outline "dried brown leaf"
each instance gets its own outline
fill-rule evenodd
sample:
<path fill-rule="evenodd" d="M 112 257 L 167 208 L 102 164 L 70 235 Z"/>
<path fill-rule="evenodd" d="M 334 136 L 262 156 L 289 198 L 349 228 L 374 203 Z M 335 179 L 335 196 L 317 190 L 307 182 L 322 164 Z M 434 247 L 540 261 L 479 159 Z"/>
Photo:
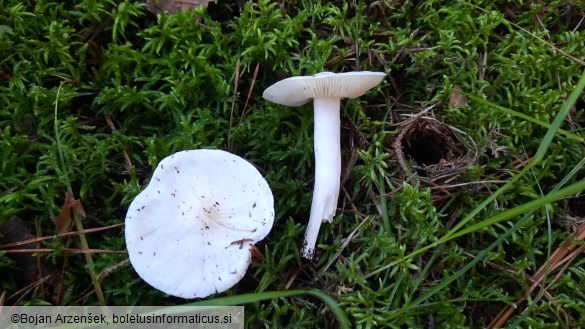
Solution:
<path fill-rule="evenodd" d="M 66 191 L 64 204 L 62 210 L 54 221 L 57 233 L 60 234 L 66 233 L 70 231 L 72 225 L 71 215 L 71 211 L 73 211 L 73 214 L 85 218 L 86 214 L 84 210 L 80 201 L 74 198 L 72 194 Z"/>
<path fill-rule="evenodd" d="M 452 89 L 449 102 L 449 106 L 453 108 L 459 107 L 466 106 L 468 105 L 468 101 L 466 97 L 461 91 L 461 87 L 458 85 L 454 85 Z"/>

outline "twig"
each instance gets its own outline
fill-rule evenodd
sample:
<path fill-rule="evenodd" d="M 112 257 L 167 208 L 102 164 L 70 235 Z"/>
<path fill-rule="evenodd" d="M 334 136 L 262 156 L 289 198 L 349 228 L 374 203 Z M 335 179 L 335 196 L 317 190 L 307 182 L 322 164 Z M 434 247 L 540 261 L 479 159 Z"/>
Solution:
<path fill-rule="evenodd" d="M 231 132 L 233 125 L 234 111 L 238 88 L 239 83 L 240 65 L 240 59 L 238 58 L 236 65 L 235 79 L 234 84 L 234 90 L 231 107 L 230 116 L 229 126 L 227 140 L 227 149 L 231 151 Z"/>
<path fill-rule="evenodd" d="M 435 186 L 430 187 L 431 190 L 437 189 L 441 189 L 457 187 L 465 186 L 469 185 L 490 184 L 504 184 L 508 182 L 504 180 L 487 180 L 485 181 L 479 181 L 467 182 L 449 185 L 445 185 Z"/>
<path fill-rule="evenodd" d="M 133 166 L 124 146 L 122 146 L 122 151 L 124 159 L 125 167 L 128 173 L 131 174 L 133 167 Z M 106 122 L 112 131 L 112 132 L 116 132 L 117 130 L 111 119 L 110 115 L 109 115 L 108 111 L 104 111 L 104 115 Z"/>
<path fill-rule="evenodd" d="M 50 279 L 50 276 L 46 276 L 32 283 L 17 291 L 7 298 L 6 299 L 6 300 L 10 300 L 14 297 L 18 296 L 19 294 L 21 295 L 15 302 L 11 302 L 11 304 L 16 305 L 23 299 L 26 294 L 37 287 L 41 284 Z"/>
<path fill-rule="evenodd" d="M 259 72 L 259 64 L 257 64 L 255 68 L 255 69 L 252 80 L 248 95 L 243 109 L 240 118 L 239 123 L 242 124 L 247 108 L 247 106 L 251 97 L 252 92 L 255 85 L 256 80 L 258 72 Z"/>
<path fill-rule="evenodd" d="M 114 271 L 121 267 L 126 265 L 129 263 L 129 259 L 128 258 L 118 263 L 103 269 L 97 276 L 98 279 L 101 280 L 109 275 Z"/>
<path fill-rule="evenodd" d="M 0 250 L 17 246 L 28 244 L 30 243 L 43 241 L 51 239 L 71 236 L 75 236 L 86 233 L 92 233 L 101 231 L 117 227 L 124 225 L 124 223 L 120 223 L 118 224 L 114 224 L 109 226 L 87 229 L 79 231 L 74 231 L 55 235 L 42 237 L 39 237 L 2 245 L 0 245 Z"/>

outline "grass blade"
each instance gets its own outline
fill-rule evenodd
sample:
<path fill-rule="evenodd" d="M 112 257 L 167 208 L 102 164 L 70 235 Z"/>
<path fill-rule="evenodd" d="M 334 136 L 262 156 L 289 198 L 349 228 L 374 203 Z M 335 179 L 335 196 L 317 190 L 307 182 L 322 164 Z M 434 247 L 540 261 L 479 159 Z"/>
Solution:
<path fill-rule="evenodd" d="M 333 298 L 320 291 L 314 290 L 291 290 L 287 291 L 272 291 L 268 292 L 244 294 L 233 296 L 223 297 L 191 303 L 185 305 L 192 306 L 233 306 L 247 304 L 278 298 L 292 297 L 302 295 L 309 295 L 317 298 L 324 302 L 330 309 L 337 319 L 341 327 L 341 328 L 348 329 L 350 328 L 349 320 L 341 308 Z"/>
<path fill-rule="evenodd" d="M 551 124 L 534 118 L 530 116 L 525 114 L 499 105 L 488 101 L 477 96 L 476 95 L 466 94 L 467 97 L 475 101 L 484 105 L 500 111 L 520 118 L 538 125 L 550 130 Z M 558 133 L 572 140 L 579 142 L 585 142 L 585 138 L 565 130 L 559 128 Z"/>

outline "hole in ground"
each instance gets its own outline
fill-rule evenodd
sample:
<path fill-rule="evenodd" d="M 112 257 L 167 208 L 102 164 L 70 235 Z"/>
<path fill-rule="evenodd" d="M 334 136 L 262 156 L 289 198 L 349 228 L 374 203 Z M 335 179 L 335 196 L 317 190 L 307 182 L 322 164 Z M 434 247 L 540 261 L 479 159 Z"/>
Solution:
<path fill-rule="evenodd" d="M 461 155 L 461 151 L 457 148 L 456 140 L 452 132 L 447 125 L 431 120 L 419 120 L 411 127 L 405 135 L 402 142 L 402 149 L 404 154 L 412 159 L 419 175 L 426 176 L 426 172 L 421 167 L 437 165 L 443 161 L 449 161 Z"/>

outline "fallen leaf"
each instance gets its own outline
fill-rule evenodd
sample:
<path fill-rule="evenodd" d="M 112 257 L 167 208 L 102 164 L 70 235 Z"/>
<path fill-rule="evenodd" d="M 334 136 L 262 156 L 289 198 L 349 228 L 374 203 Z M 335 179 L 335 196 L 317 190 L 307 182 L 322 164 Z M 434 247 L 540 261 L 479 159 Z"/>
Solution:
<path fill-rule="evenodd" d="M 256 245 L 251 245 L 250 251 L 251 253 L 251 257 L 260 261 L 263 261 L 265 258 L 263 254 L 260 250 L 260 249 L 255 246 Z"/>
<path fill-rule="evenodd" d="M 170 14 L 175 14 L 179 11 L 195 8 L 202 6 L 207 7 L 210 0 L 145 0 L 146 7 L 151 13 L 158 14 L 163 12 L 167 12 Z"/>
<path fill-rule="evenodd" d="M 66 191 L 64 204 L 62 210 L 54 221 L 56 228 L 57 233 L 61 234 L 69 232 L 71 228 L 71 211 L 73 211 L 73 214 L 85 218 L 86 214 L 84 210 L 80 201 L 74 198 L 72 194 Z"/>
<path fill-rule="evenodd" d="M 466 97 L 461 91 L 461 87 L 458 85 L 454 85 L 452 89 L 450 98 L 449 102 L 449 106 L 452 108 L 460 107 L 468 105 L 468 101 Z"/>

